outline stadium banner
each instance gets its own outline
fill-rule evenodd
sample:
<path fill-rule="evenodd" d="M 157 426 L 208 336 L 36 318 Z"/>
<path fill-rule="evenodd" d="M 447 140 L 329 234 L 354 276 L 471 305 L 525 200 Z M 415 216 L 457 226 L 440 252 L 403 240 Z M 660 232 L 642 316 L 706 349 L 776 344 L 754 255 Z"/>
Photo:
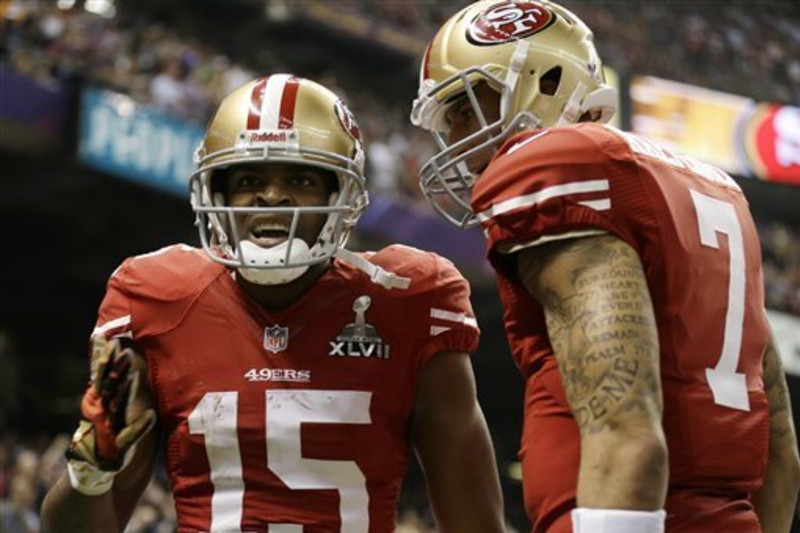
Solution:
<path fill-rule="evenodd" d="M 786 373 L 800 377 L 800 317 L 772 310 L 767 310 L 767 316 L 775 337 L 784 367 Z"/>
<path fill-rule="evenodd" d="M 57 82 L 45 83 L 15 72 L 8 67 L 0 65 L 0 86 L 2 90 L 0 101 L 0 147 L 15 152 L 38 154 L 46 153 L 60 148 L 64 142 L 70 107 L 70 92 Z"/>
<path fill-rule="evenodd" d="M 755 106 L 746 116 L 741 125 L 741 134 L 737 136 L 739 143 L 739 152 L 749 165 L 754 175 L 772 181 L 792 184 L 800 186 L 800 107 L 761 103 Z"/>
<path fill-rule="evenodd" d="M 630 85 L 631 128 L 633 132 L 650 138 L 676 151 L 687 153 L 720 167 L 732 174 L 744 177 L 756 177 L 764 180 L 800 185 L 800 108 L 775 104 L 759 103 L 753 99 L 648 76 L 634 76 Z"/>
<path fill-rule="evenodd" d="M 127 95 L 107 90 L 91 88 L 82 92 L 79 126 L 79 159 L 90 166 L 117 176 L 184 197 L 188 195 L 188 180 L 194 168 L 193 155 L 203 136 L 203 128 L 197 124 L 180 120 L 136 102 Z"/>

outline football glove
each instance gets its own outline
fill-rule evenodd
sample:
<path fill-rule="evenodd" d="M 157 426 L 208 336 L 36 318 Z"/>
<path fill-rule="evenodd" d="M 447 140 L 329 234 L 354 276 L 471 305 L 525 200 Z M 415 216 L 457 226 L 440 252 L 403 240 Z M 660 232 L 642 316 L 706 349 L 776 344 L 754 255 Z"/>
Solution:
<path fill-rule="evenodd" d="M 139 371 L 133 368 L 135 356 L 133 341 L 120 338 L 107 339 L 99 336 L 92 339 L 91 369 L 91 380 L 81 402 L 82 419 L 66 453 L 69 478 L 73 488 L 87 495 L 98 495 L 107 492 L 112 486 L 114 476 L 130 461 L 136 444 L 154 425 L 156 418 L 154 409 L 148 408 L 136 414 L 132 408 L 139 388 Z"/>

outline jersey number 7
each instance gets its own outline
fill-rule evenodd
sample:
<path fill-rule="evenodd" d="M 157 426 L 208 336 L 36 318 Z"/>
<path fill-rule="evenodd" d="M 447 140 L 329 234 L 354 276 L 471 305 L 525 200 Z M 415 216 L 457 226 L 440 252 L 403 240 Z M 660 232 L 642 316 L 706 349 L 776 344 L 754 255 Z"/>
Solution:
<path fill-rule="evenodd" d="M 716 249 L 720 249 L 717 233 L 727 234 L 729 257 L 729 278 L 723 344 L 716 367 L 706 369 L 706 377 L 716 404 L 745 411 L 750 410 L 746 379 L 745 374 L 736 372 L 741 353 L 745 303 L 745 257 L 742 230 L 733 205 L 690 189 L 692 200 L 696 210 L 701 245 Z"/>

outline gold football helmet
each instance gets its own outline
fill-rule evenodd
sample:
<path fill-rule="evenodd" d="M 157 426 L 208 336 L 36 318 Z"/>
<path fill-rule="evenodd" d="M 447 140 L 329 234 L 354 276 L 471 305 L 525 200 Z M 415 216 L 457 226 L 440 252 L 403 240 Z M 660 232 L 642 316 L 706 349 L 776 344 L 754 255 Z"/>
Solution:
<path fill-rule="evenodd" d="M 461 10 L 442 26 L 427 48 L 421 65 L 418 95 L 412 106 L 411 123 L 432 132 L 440 150 L 420 170 L 420 186 L 433 207 L 449 221 L 462 228 L 478 224 L 470 207 L 471 190 L 477 177 L 467 167 L 467 159 L 491 147 L 497 147 L 512 134 L 531 128 L 544 128 L 575 123 L 587 114 L 597 121 L 608 122 L 616 110 L 616 90 L 605 83 L 601 61 L 595 49 L 591 30 L 576 16 L 565 8 L 548 1 L 509 1 L 488 0 L 477 2 Z M 449 143 L 446 116 L 449 106 L 468 98 L 481 128 L 457 142 Z M 479 106 L 473 88 L 480 83 L 485 83 L 500 94 L 500 118 L 489 124 Z"/>
<path fill-rule="evenodd" d="M 310 265 L 328 260 L 345 243 L 350 232 L 368 203 L 364 174 L 364 155 L 360 130 L 353 116 L 341 100 L 326 88 L 312 81 L 286 74 L 276 74 L 254 80 L 235 90 L 223 100 L 207 128 L 206 134 L 195 156 L 196 170 L 191 177 L 191 200 L 203 248 L 212 260 L 237 269 L 248 280 L 263 284 L 286 283 L 302 275 Z M 310 166 L 334 172 L 338 179 L 338 191 L 331 195 L 329 205 L 320 207 L 230 207 L 218 180 L 213 179 L 215 171 L 237 165 L 254 163 L 286 163 Z M 236 216 L 267 214 L 292 218 L 287 240 L 271 248 L 262 248 L 237 234 Z M 300 216 L 327 212 L 326 222 L 311 247 L 295 234 Z"/>

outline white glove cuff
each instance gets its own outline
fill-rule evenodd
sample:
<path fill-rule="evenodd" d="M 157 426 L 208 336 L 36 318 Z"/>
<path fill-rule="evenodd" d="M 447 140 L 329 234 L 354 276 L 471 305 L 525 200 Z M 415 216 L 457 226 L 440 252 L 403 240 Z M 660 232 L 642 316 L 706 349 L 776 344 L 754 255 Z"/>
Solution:
<path fill-rule="evenodd" d="M 67 463 L 67 470 L 70 483 L 73 489 L 87 496 L 97 496 L 108 492 L 112 486 L 115 472 L 109 472 L 101 470 L 87 462 L 75 460 L 69 460 Z"/>
<path fill-rule="evenodd" d="M 584 508 L 576 508 L 571 513 L 573 528 L 573 533 L 663 533 L 666 514 L 664 510 L 652 511 L 645 511 L 610 509 Z"/>

